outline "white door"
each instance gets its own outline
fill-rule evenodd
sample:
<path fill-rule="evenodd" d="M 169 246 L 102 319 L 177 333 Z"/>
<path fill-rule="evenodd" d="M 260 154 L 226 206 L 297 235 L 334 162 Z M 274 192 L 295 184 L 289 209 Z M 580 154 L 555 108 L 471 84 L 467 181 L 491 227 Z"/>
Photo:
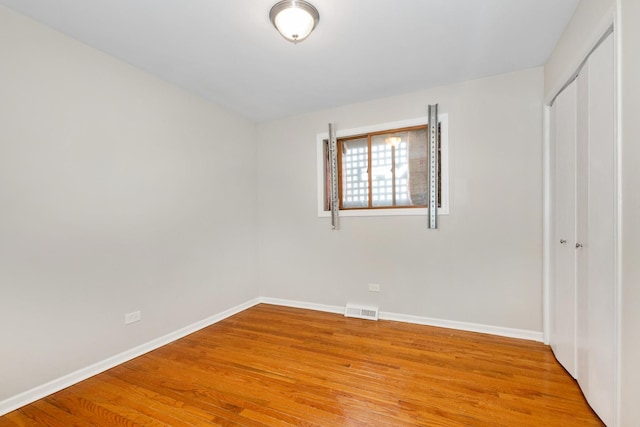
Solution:
<path fill-rule="evenodd" d="M 578 241 L 584 246 L 578 249 L 578 274 L 584 270 L 585 280 L 578 280 L 578 375 L 577 379 L 588 401 L 594 410 L 607 425 L 613 425 L 615 408 L 614 401 L 616 344 L 615 337 L 615 297 L 616 213 L 615 144 L 614 49 L 613 36 L 609 36 L 590 57 L 580 78 L 588 88 L 587 121 L 582 123 L 579 115 L 578 126 L 588 129 L 586 141 L 582 141 L 579 134 L 578 144 L 585 144 L 588 155 L 588 168 L 585 179 L 578 174 L 579 180 L 586 180 L 588 192 L 586 202 L 588 219 L 584 235 L 578 234 Z"/>
<path fill-rule="evenodd" d="M 575 277 L 576 207 L 576 80 L 557 97 L 552 110 L 553 122 L 553 136 L 555 147 L 555 203 L 554 262 L 555 268 L 554 287 L 551 297 L 552 322 L 551 326 L 550 343 L 556 358 L 572 376 L 576 377 L 576 281 Z"/>
<path fill-rule="evenodd" d="M 552 141 L 555 147 L 554 196 L 553 289 L 551 293 L 551 346 L 557 359 L 578 382 L 589 404 L 607 425 L 613 425 L 615 416 L 615 360 L 617 352 L 615 336 L 616 302 L 616 178 L 614 54 L 613 36 L 609 36 L 591 55 L 576 80 L 557 97 L 552 110 Z"/>

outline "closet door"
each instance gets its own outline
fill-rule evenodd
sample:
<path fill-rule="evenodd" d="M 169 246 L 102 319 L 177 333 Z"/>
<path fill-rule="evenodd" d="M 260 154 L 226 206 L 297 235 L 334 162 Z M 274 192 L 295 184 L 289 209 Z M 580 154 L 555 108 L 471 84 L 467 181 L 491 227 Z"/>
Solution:
<path fill-rule="evenodd" d="M 557 359 L 572 376 L 576 376 L 576 265 L 575 261 L 576 223 L 576 98 L 576 80 L 557 97 L 553 107 L 553 134 L 555 146 L 555 225 L 554 262 L 555 268 L 554 287 L 551 297 L 552 320 L 550 342 L 553 351 Z"/>
<path fill-rule="evenodd" d="M 553 259 L 554 281 L 551 293 L 551 346 L 557 359 L 578 382 L 589 404 L 608 426 L 615 422 L 616 348 L 616 203 L 615 83 L 614 40 L 611 34 L 589 57 L 577 78 L 557 97 L 552 110 L 552 142 L 555 146 L 554 191 L 554 230 Z"/>
<path fill-rule="evenodd" d="M 615 266 L 616 244 L 615 120 L 614 61 L 614 49 L 613 36 L 609 36 L 590 57 L 581 76 L 588 91 L 587 121 L 583 122 L 579 119 L 578 126 L 588 129 L 586 141 L 579 138 L 579 152 L 584 145 L 588 161 L 586 209 L 588 217 L 585 235 L 578 235 L 578 241 L 584 245 L 578 251 L 578 271 L 584 270 L 585 280 L 578 280 L 578 381 L 590 405 L 607 425 L 613 425 L 615 407 L 614 402 L 616 341 L 615 336 L 615 287 L 616 271 Z"/>

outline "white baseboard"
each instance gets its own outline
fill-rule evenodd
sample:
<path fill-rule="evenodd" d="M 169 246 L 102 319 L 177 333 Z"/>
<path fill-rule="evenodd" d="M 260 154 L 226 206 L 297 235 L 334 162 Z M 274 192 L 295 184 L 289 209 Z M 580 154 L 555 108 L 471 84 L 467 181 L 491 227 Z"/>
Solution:
<path fill-rule="evenodd" d="M 24 392 L 0 402 L 0 416 L 68 387 L 137 357 L 163 346 L 220 321 L 260 303 L 260 299 L 256 298 L 195 323 L 136 347 L 84 368 Z"/>
<path fill-rule="evenodd" d="M 279 299 L 277 298 L 262 297 L 258 299 L 261 303 L 297 308 L 314 310 L 318 311 L 341 314 L 344 314 L 345 310 L 345 307 L 310 303 L 292 300 Z"/>
<path fill-rule="evenodd" d="M 173 332 L 89 366 L 24 392 L 0 402 L 0 416 L 68 387 L 137 357 L 163 346 L 261 303 L 327 312 L 331 313 L 344 314 L 345 307 L 319 304 L 274 298 L 260 297 L 249 301 Z M 514 329 L 494 326 L 438 319 L 409 315 L 385 312 L 380 312 L 379 319 L 389 320 L 475 332 L 543 342 L 543 332 Z"/>
<path fill-rule="evenodd" d="M 500 336 L 543 342 L 543 333 L 541 332 L 509 328 L 480 324 L 439 319 L 410 315 L 401 314 L 386 312 L 379 312 L 379 319 L 396 321 L 415 324 L 439 327 L 465 331 L 482 333 Z M 343 314 L 346 307 L 317 304 L 283 299 L 260 297 L 259 301 L 263 303 L 277 305 L 321 311 L 326 312 Z"/>
<path fill-rule="evenodd" d="M 480 324 L 439 319 L 385 312 L 381 312 L 379 318 L 385 320 L 389 320 L 452 329 L 489 334 L 499 336 L 543 342 L 543 333 L 541 332 L 517 329 Z"/>

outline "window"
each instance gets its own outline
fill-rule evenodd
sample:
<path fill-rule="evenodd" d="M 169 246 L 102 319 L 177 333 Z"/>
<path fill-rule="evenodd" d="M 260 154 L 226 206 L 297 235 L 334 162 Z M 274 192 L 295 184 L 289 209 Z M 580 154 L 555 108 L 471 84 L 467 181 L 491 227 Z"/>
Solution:
<path fill-rule="evenodd" d="M 426 215 L 428 196 L 428 126 L 425 118 L 337 132 L 339 197 L 341 216 L 402 215 Z M 439 138 L 439 165 L 438 200 L 439 214 L 448 213 L 448 171 L 447 124 L 446 115 L 440 115 L 438 124 Z M 319 180 L 319 216 L 327 216 L 330 210 L 328 134 L 319 134 L 318 138 L 319 150 Z"/>

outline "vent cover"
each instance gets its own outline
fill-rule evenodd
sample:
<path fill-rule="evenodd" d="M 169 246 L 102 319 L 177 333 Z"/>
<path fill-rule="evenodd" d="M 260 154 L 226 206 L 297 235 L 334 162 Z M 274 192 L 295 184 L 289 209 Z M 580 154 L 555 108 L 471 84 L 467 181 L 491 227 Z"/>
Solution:
<path fill-rule="evenodd" d="M 378 307 L 363 306 L 351 304 L 347 304 L 345 312 L 345 317 L 352 317 L 371 320 L 378 320 L 378 314 L 379 312 Z"/>

